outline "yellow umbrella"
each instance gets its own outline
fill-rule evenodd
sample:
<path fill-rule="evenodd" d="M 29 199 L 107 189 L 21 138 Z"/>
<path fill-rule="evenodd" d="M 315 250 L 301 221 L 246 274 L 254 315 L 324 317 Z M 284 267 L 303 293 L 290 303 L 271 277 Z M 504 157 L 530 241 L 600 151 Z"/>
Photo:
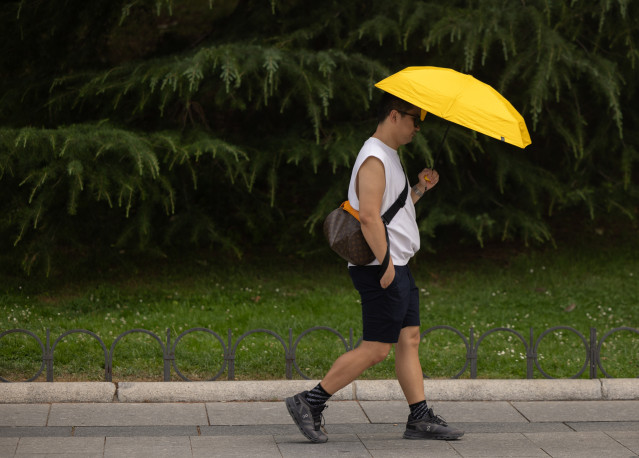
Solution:
<path fill-rule="evenodd" d="M 377 88 L 390 93 L 422 109 L 422 120 L 427 112 L 508 143 L 524 148 L 532 142 L 523 118 L 511 104 L 493 88 L 469 75 L 461 73 L 451 69 L 425 66 L 427 67 L 408 67 L 375 84 Z"/>

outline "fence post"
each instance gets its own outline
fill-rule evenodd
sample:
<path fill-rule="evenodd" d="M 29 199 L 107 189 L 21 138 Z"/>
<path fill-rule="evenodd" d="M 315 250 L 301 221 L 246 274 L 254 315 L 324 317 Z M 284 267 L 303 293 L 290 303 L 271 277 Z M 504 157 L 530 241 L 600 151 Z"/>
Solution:
<path fill-rule="evenodd" d="M 45 362 L 46 370 L 46 382 L 53 382 L 53 355 L 50 343 L 50 330 L 48 327 L 46 330 L 46 341 L 45 352 L 43 356 Z"/>
<path fill-rule="evenodd" d="M 227 355 L 224 355 L 228 365 L 228 380 L 234 380 L 235 358 L 235 353 L 232 346 L 232 331 L 229 327 L 228 332 L 228 336 Z"/>
<path fill-rule="evenodd" d="M 597 350 L 597 337 L 596 328 L 590 328 L 590 334 L 589 357 L 589 373 L 590 379 L 597 379 L 597 363 L 598 359 Z"/>
<path fill-rule="evenodd" d="M 112 364 L 112 360 L 109 352 L 106 356 L 105 367 L 105 381 L 108 382 L 112 382 L 112 370 L 113 372 Z"/>
<path fill-rule="evenodd" d="M 293 337 L 292 328 L 289 328 L 289 334 L 288 347 L 286 350 L 286 378 L 290 381 L 293 377 L 292 373 L 292 369 L 293 363 L 295 358 L 293 354 Z"/>
<path fill-rule="evenodd" d="M 166 382 L 170 381 L 171 362 L 175 359 L 174 354 L 171 349 L 171 335 L 170 328 L 167 328 L 167 332 L 166 345 L 164 353 L 164 381 Z"/>
<path fill-rule="evenodd" d="M 527 379 L 534 379 L 534 362 L 537 356 L 534 350 L 534 332 L 531 326 L 529 333 L 530 340 L 527 349 L 527 376 L 526 374 Z"/>
<path fill-rule="evenodd" d="M 470 379 L 477 379 L 477 349 L 474 344 L 474 331 L 471 326 L 469 337 L 469 348 L 467 358 L 470 362 Z"/>

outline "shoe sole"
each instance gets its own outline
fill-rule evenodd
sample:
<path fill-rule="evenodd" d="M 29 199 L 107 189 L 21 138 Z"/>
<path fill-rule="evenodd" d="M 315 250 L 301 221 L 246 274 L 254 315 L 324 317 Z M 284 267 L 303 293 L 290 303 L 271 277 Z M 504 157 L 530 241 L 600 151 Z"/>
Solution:
<path fill-rule="evenodd" d="M 426 435 L 418 433 L 411 433 L 406 431 L 403 436 L 404 439 L 415 440 L 456 440 L 462 437 L 464 433 L 452 435 L 448 434 L 449 435 L 441 434 L 432 434 Z"/>
<path fill-rule="evenodd" d="M 295 411 L 295 402 L 294 398 L 290 397 L 291 398 L 286 398 L 285 402 L 288 411 L 294 422 L 298 428 L 301 433 L 310 441 L 314 443 L 324 443 L 329 439 L 323 440 L 319 439 L 311 436 L 301 427 L 296 418 Z"/>

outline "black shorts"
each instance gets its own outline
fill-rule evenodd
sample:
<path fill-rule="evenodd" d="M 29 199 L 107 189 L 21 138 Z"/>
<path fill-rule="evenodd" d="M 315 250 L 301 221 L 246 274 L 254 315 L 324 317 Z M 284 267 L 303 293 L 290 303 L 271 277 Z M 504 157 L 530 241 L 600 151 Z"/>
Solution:
<path fill-rule="evenodd" d="M 419 293 L 408 266 L 395 266 L 395 277 L 392 283 L 384 290 L 380 285 L 378 275 L 380 266 L 350 266 L 349 271 L 354 285 L 360 294 L 361 299 L 363 326 L 363 340 L 390 343 L 397 343 L 401 331 L 404 327 L 420 325 L 419 310 Z"/>

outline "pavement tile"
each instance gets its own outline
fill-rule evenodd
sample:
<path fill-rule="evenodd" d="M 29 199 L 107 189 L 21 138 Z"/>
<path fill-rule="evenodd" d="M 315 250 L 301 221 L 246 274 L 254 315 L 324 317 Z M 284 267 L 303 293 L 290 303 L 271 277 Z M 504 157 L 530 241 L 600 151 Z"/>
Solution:
<path fill-rule="evenodd" d="M 565 424 L 575 431 L 635 431 L 635 434 L 639 437 L 639 420 L 637 421 L 619 421 L 597 422 L 569 422 Z"/>
<path fill-rule="evenodd" d="M 440 457 L 444 458 L 453 457 L 459 458 L 459 454 L 454 449 L 447 441 L 431 440 L 404 440 L 401 435 L 391 434 L 360 434 L 359 438 L 373 457 L 383 458 L 400 457 Z"/>
<path fill-rule="evenodd" d="M 218 403 L 207 403 L 206 407 L 211 425 L 255 425 L 294 424 L 284 403 L 285 402 L 258 402 L 244 403 L 240 402 Z M 324 413 L 326 424 L 335 423 L 360 423 L 368 421 L 362 410 L 356 401 L 338 401 L 330 403 Z"/>
<path fill-rule="evenodd" d="M 575 431 L 563 423 L 552 422 L 536 423 L 508 422 L 510 423 L 496 422 L 479 422 L 473 423 L 465 422 L 459 423 L 455 422 L 453 426 L 468 433 L 512 433 L 535 432 L 571 432 Z"/>
<path fill-rule="evenodd" d="M 0 457 L 10 457 L 14 456 L 20 438 L 16 436 L 17 437 L 0 437 Z"/>
<path fill-rule="evenodd" d="M 448 421 L 452 426 L 462 422 L 473 423 L 495 422 L 508 423 L 529 423 L 509 402 L 501 401 L 466 401 L 464 402 L 434 402 L 429 405 L 433 408 L 435 414 L 440 415 Z"/>
<path fill-rule="evenodd" d="M 74 428 L 74 436 L 79 437 L 93 437 L 97 436 L 108 437 L 121 437 L 140 436 L 144 437 L 161 436 L 171 437 L 174 436 L 198 436 L 198 431 L 197 426 L 156 426 L 109 426 L 87 427 L 78 427 Z"/>
<path fill-rule="evenodd" d="M 302 437 L 298 429 L 293 423 L 289 425 L 225 425 L 203 426 L 199 427 L 201 436 L 249 436 L 254 434 L 259 435 L 271 435 L 276 437 L 283 436 L 290 436 L 298 438 Z M 375 434 L 378 433 L 394 433 L 401 436 L 404 430 L 404 425 L 399 426 L 390 424 L 332 424 L 324 426 L 328 435 L 331 437 L 336 434 L 348 434 L 355 435 L 361 433 Z"/>
<path fill-rule="evenodd" d="M 367 416 L 371 423 L 380 423 L 405 424 L 409 413 L 409 409 L 406 401 L 360 401 L 359 403 L 365 414 Z"/>
<path fill-rule="evenodd" d="M 280 451 L 282 458 L 321 458 L 347 455 L 348 457 L 359 458 L 370 458 L 370 454 L 359 440 L 338 440 L 338 438 L 331 438 L 328 442 L 320 444 L 311 443 L 302 437 L 299 441 L 278 443 L 278 447 Z"/>
<path fill-rule="evenodd" d="M 411 449 L 407 450 L 403 449 L 395 450 L 386 449 L 380 450 L 368 450 L 372 457 L 377 458 L 454 458 L 459 458 L 460 456 L 454 449 L 450 448 L 450 450 L 445 451 L 428 448 L 424 448 L 423 450 L 415 449 Z"/>
<path fill-rule="evenodd" d="M 236 402 L 217 402 L 213 403 L 206 403 L 206 408 L 208 415 L 210 425 L 257 425 L 292 424 L 293 422 L 283 402 L 252 402 L 248 403 Z"/>
<path fill-rule="evenodd" d="M 357 401 L 338 401 L 336 402 L 329 402 L 323 413 L 326 424 L 329 428 L 331 424 L 355 424 L 370 423 L 362 408 Z"/>
<path fill-rule="evenodd" d="M 27 426 L 25 427 L 0 427 L 0 437 L 72 437 L 72 427 L 37 427 Z"/>
<path fill-rule="evenodd" d="M 204 437 L 191 437 L 191 442 L 193 457 L 206 457 L 243 458 L 257 456 L 261 458 L 281 458 L 280 452 L 272 436 L 264 435 L 251 435 L 250 440 L 238 440 L 237 437 L 214 436 Z"/>
<path fill-rule="evenodd" d="M 548 454 L 554 458 L 570 458 L 574 457 L 585 458 L 599 458 L 603 457 L 610 458 L 618 457 L 629 458 L 631 455 L 630 450 L 609 436 L 602 432 L 575 432 L 570 434 L 554 433 L 526 433 L 525 436 L 541 448 Z"/>
<path fill-rule="evenodd" d="M 527 423 L 526 419 L 506 401 L 469 402 L 433 402 L 428 405 L 433 408 L 435 414 L 442 416 L 449 423 L 455 427 L 458 423 L 487 422 L 512 422 Z M 372 423 L 390 423 L 405 424 L 409 411 L 406 401 L 361 401 L 360 405 Z"/>
<path fill-rule="evenodd" d="M 107 437 L 104 446 L 104 458 L 163 458 L 184 457 L 191 456 L 191 446 L 189 437 Z"/>
<path fill-rule="evenodd" d="M 562 402 L 548 401 L 536 401 L 534 402 L 512 402 L 513 406 L 523 414 L 529 421 L 536 422 L 552 421 L 557 422 L 576 422 L 599 421 L 639 421 L 639 401 L 566 401 Z"/>
<path fill-rule="evenodd" d="M 297 434 L 291 434 L 287 435 L 275 436 L 274 439 L 277 444 L 298 443 L 305 443 L 311 445 L 318 445 L 311 442 L 298 432 Z M 354 434 L 329 434 L 329 442 L 361 442 L 358 436 Z"/>
<path fill-rule="evenodd" d="M 473 433 L 464 435 L 460 440 L 448 442 L 462 457 L 489 457 L 493 458 L 502 457 L 541 457 L 548 458 L 548 456 L 539 446 L 522 434 L 514 433 L 477 434 Z"/>
<path fill-rule="evenodd" d="M 208 421 L 204 404 L 173 403 L 153 404 L 120 404 L 116 403 L 106 404 L 97 403 L 93 404 L 82 404 L 52 404 L 49 419 L 49 426 L 136 426 L 159 425 L 207 425 Z"/>
<path fill-rule="evenodd" d="M 270 435 L 274 436 L 281 435 L 291 435 L 299 432 L 298 428 L 292 424 L 290 425 L 224 425 L 202 426 L 199 427 L 201 437 L 202 436 L 240 436 L 263 435 Z"/>
<path fill-rule="evenodd" d="M 639 434 L 635 431 L 616 431 L 612 432 L 605 433 L 637 455 L 639 455 Z"/>
<path fill-rule="evenodd" d="M 400 436 L 404 433 L 405 424 L 387 424 L 381 423 L 377 424 L 371 423 L 366 423 L 364 424 L 335 424 L 325 425 L 326 432 L 330 435 L 337 434 L 392 434 Z"/>
<path fill-rule="evenodd" d="M 50 404 L 0 404 L 0 426 L 46 426 L 50 407 Z"/>
<path fill-rule="evenodd" d="M 16 457 L 28 455 L 64 456 L 103 457 L 105 439 L 102 437 L 86 438 L 68 437 L 24 437 L 20 439 L 16 452 Z"/>

